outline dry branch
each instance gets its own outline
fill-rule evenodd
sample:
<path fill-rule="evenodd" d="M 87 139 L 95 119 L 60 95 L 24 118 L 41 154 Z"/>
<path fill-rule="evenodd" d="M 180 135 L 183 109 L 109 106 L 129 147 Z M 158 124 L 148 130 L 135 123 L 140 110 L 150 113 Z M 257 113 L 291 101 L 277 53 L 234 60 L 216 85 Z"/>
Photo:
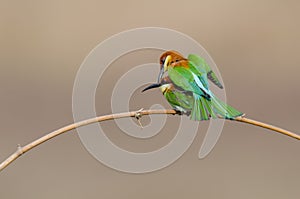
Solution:
<path fill-rule="evenodd" d="M 68 125 L 57 130 L 49 133 L 42 137 L 22 147 L 22 146 L 18 145 L 17 150 L 12 154 L 5 160 L 0 164 L 0 172 L 15 160 L 23 154 L 27 152 L 33 148 L 59 135 L 79 127 L 87 125 L 98 122 L 109 120 L 122 118 L 129 117 L 134 117 L 138 119 L 144 115 L 159 114 L 172 114 L 174 115 L 178 113 L 173 110 L 144 110 L 140 109 L 142 110 L 137 111 L 122 113 L 101 116 L 89 119 Z M 280 128 L 260 122 L 242 117 L 237 117 L 234 121 L 244 122 L 250 124 L 275 131 L 293 138 L 300 140 L 300 136 L 296 134 Z"/>

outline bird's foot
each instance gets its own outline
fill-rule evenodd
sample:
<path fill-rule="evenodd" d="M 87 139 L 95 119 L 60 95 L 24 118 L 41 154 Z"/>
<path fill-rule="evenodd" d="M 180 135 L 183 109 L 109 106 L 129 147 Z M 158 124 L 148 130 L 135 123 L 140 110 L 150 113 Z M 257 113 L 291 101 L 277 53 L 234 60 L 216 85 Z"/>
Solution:
<path fill-rule="evenodd" d="M 175 115 L 183 115 L 183 112 L 179 110 L 175 109 L 172 109 L 177 113 L 172 114 Z"/>
<path fill-rule="evenodd" d="M 180 115 L 185 115 L 189 116 L 191 113 L 191 111 L 183 111 L 175 109 L 172 109 L 177 112 L 173 115 L 177 115 L 175 114 L 182 116 Z"/>
<path fill-rule="evenodd" d="M 186 114 L 188 116 L 190 116 L 191 112 L 192 111 L 186 111 L 185 115 Z"/>

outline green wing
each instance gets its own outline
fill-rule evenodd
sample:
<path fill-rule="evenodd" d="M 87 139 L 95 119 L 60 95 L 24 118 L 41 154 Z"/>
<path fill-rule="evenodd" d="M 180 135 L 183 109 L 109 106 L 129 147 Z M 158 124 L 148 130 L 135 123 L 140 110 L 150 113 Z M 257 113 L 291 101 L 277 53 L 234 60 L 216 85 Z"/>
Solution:
<path fill-rule="evenodd" d="M 164 95 L 169 103 L 175 108 L 181 107 L 186 112 L 191 110 L 192 109 L 193 101 L 193 97 L 191 95 L 187 95 L 189 94 L 173 89 L 175 90 L 165 92 Z"/>
<path fill-rule="evenodd" d="M 211 95 L 211 93 L 209 89 L 203 85 L 203 83 L 200 78 L 188 69 L 183 67 L 173 67 L 168 69 L 168 74 L 172 82 L 177 86 L 181 88 L 186 91 L 190 91 L 200 96 L 203 96 L 209 99 Z"/>
<path fill-rule="evenodd" d="M 219 80 L 218 79 L 216 75 L 211 69 L 209 65 L 207 63 L 203 58 L 199 56 L 194 54 L 190 54 L 188 57 L 189 62 L 199 71 L 199 74 L 196 73 L 196 74 L 202 76 L 204 72 L 209 80 L 210 79 L 215 85 L 222 89 L 223 87 Z"/>

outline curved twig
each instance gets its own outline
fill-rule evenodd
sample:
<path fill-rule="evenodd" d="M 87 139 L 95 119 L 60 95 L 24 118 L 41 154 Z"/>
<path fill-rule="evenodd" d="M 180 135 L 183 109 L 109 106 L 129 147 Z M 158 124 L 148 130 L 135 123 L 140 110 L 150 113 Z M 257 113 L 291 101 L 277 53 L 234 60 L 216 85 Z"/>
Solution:
<path fill-rule="evenodd" d="M 18 144 L 17 150 L 12 154 L 5 160 L 0 164 L 0 172 L 15 160 L 23 154 L 27 152 L 33 148 L 59 135 L 79 127 L 87 125 L 98 122 L 109 120 L 122 118 L 129 117 L 134 117 L 137 119 L 141 118 L 143 115 L 160 114 L 170 114 L 174 115 L 178 113 L 174 110 L 142 110 L 130 112 L 121 113 L 102 116 L 97 117 L 85 120 L 75 123 L 68 125 L 57 130 L 49 133 L 42 137 L 22 147 Z M 237 117 L 234 121 L 242 122 L 269 129 L 280 133 L 296 139 L 300 140 L 300 135 L 296 134 L 280 128 L 270 125 L 243 117 Z"/>
<path fill-rule="evenodd" d="M 4 161 L 0 164 L 0 171 L 1 171 L 19 157 L 23 154 L 35 147 L 59 135 L 79 127 L 88 125 L 94 123 L 109 120 L 128 117 L 134 117 L 138 119 L 139 118 L 144 115 L 157 114 L 176 114 L 176 111 L 172 110 L 144 110 L 140 109 L 142 110 L 137 111 L 121 113 L 102 116 L 97 117 L 85 120 L 75 123 L 66 126 L 54 131 L 49 133 L 42 137 L 22 147 L 18 144 L 17 150 L 12 154 Z"/>
<path fill-rule="evenodd" d="M 300 135 L 294 133 L 278 127 L 261 122 L 253 120 L 254 119 L 249 119 L 245 117 L 238 117 L 233 121 L 236 121 L 246 123 L 257 126 L 264 128 L 281 133 L 282 134 L 296 139 L 300 140 Z"/>

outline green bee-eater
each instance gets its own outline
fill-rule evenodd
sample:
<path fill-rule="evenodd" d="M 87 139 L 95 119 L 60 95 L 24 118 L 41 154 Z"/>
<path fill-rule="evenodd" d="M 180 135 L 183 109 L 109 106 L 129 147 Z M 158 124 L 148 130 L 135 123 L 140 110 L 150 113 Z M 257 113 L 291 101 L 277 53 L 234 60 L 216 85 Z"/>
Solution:
<path fill-rule="evenodd" d="M 192 120 L 208 120 L 211 118 L 218 118 L 233 119 L 244 114 L 242 113 L 220 100 L 210 91 L 208 79 L 210 80 L 220 88 L 224 88 L 215 74 L 211 69 L 204 59 L 196 55 L 190 54 L 187 59 L 177 52 L 173 51 L 167 51 L 161 55 L 160 60 L 161 67 L 159 76 L 158 77 L 158 83 L 151 85 L 143 90 L 144 91 L 152 88 L 159 87 L 167 100 L 176 111 L 189 115 Z"/>
<path fill-rule="evenodd" d="M 174 110 L 176 110 L 178 113 L 183 114 L 190 115 L 191 111 L 193 107 L 193 101 L 192 93 L 188 91 L 185 91 L 180 88 L 176 88 L 168 76 L 166 76 L 161 79 L 159 83 L 153 84 L 144 89 L 143 91 L 145 91 L 149 89 L 160 87 L 160 89 L 164 96 L 170 104 Z"/>

